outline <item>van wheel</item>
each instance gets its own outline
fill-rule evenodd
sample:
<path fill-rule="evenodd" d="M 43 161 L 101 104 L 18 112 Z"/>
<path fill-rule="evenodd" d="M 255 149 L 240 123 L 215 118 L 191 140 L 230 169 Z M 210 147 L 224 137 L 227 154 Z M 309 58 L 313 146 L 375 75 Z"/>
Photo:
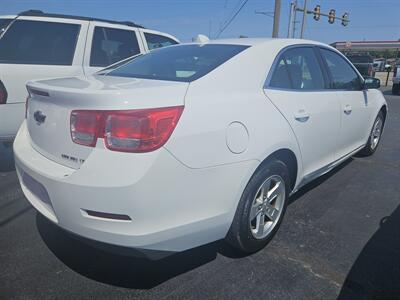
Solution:
<path fill-rule="evenodd" d="M 280 225 L 286 210 L 290 188 L 290 179 L 287 166 L 281 160 L 272 160 L 257 170 L 250 180 L 245 189 L 240 200 L 230 229 L 226 238 L 227 242 L 237 249 L 247 253 L 252 253 L 261 249 L 270 241 L 277 231 Z"/>
<path fill-rule="evenodd" d="M 373 154 L 376 150 L 380 142 L 383 129 L 384 121 L 384 116 L 382 112 L 381 110 L 376 118 L 370 133 L 367 143 L 363 149 L 359 152 L 362 156 L 369 156 Z"/>

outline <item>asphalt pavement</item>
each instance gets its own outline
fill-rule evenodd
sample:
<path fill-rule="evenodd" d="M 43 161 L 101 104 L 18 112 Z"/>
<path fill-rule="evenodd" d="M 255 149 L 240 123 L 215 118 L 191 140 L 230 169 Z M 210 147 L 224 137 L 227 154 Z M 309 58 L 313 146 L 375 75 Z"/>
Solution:
<path fill-rule="evenodd" d="M 11 146 L 0 145 L 0 299 L 176 299 L 262 299 L 400 299 L 400 96 L 391 96 L 389 92 L 384 92 L 390 108 L 383 139 L 375 155 L 367 158 L 353 157 L 331 172 L 308 185 L 293 196 L 283 223 L 277 235 L 265 249 L 253 255 L 241 256 L 221 241 L 203 246 L 156 261 L 114 254 L 100 249 L 63 231 L 36 212 L 25 199 L 19 186 L 12 159 Z"/>

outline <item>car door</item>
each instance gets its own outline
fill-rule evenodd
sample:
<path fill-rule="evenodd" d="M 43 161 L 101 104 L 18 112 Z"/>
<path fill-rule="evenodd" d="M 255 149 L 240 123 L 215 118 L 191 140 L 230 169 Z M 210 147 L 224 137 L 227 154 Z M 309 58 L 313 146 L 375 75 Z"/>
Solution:
<path fill-rule="evenodd" d="M 88 40 L 91 43 L 87 43 L 84 61 L 84 66 L 85 74 L 88 75 L 93 73 L 117 62 L 140 53 L 146 52 L 138 31 L 137 27 L 130 27 L 123 25 L 102 23 L 104 22 L 91 21 L 89 27 Z"/>
<path fill-rule="evenodd" d="M 335 92 L 340 102 L 340 107 L 341 125 L 338 143 L 338 147 L 337 158 L 339 159 L 344 156 L 361 147 L 366 143 L 370 128 L 370 120 L 372 116 L 372 106 L 369 102 L 370 93 L 367 89 L 363 90 L 363 80 L 360 76 L 345 58 L 340 54 L 335 51 L 325 48 L 320 48 L 320 53 L 329 73 L 331 80 L 331 87 Z"/>
<path fill-rule="evenodd" d="M 82 64 L 88 21 L 68 19 L 58 19 L 46 17 L 32 17 L 24 16 L 16 19 L 3 34 L 0 43 L 0 80 L 8 93 L 7 104 L 0 106 L 0 136 L 14 136 L 24 117 L 26 99 L 28 94 L 25 86 L 28 81 L 48 78 L 77 76 L 83 74 Z"/>
<path fill-rule="evenodd" d="M 326 90 L 328 83 L 327 76 L 321 65 L 314 46 L 295 46 L 287 49 L 277 57 L 264 89 L 266 95 L 274 104 L 286 119 L 290 125 L 297 139 L 301 151 L 304 175 L 316 174 L 335 160 L 340 123 L 340 117 L 339 113 L 340 105 L 336 95 Z"/>

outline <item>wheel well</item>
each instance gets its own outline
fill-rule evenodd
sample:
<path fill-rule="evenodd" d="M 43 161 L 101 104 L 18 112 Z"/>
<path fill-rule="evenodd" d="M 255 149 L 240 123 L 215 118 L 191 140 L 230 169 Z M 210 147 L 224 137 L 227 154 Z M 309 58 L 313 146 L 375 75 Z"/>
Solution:
<path fill-rule="evenodd" d="M 379 110 L 383 112 L 384 117 L 384 121 L 385 123 L 387 112 L 387 106 L 385 105 L 383 105 L 381 109 Z"/>
<path fill-rule="evenodd" d="M 285 163 L 289 170 L 290 182 L 290 188 L 292 191 L 294 187 L 296 182 L 298 169 L 297 159 L 295 155 L 291 150 L 287 149 L 280 149 L 271 154 L 265 159 L 263 161 L 259 167 L 262 167 L 264 164 L 273 159 L 277 159 L 282 161 Z"/>

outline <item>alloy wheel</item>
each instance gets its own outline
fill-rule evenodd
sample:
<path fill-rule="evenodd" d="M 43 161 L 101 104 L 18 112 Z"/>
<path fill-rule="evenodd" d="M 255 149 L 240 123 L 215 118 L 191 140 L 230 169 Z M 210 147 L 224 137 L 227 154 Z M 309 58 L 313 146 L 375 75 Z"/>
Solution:
<path fill-rule="evenodd" d="M 378 117 L 375 122 L 371 134 L 371 149 L 374 150 L 377 146 L 379 142 L 381 135 L 383 126 L 383 122 L 382 118 Z"/>
<path fill-rule="evenodd" d="M 253 237 L 257 239 L 264 239 L 274 229 L 279 220 L 283 210 L 285 198 L 285 184 L 283 179 L 277 175 L 273 175 L 265 180 L 260 186 L 252 203 L 249 219 L 249 224 Z"/>

